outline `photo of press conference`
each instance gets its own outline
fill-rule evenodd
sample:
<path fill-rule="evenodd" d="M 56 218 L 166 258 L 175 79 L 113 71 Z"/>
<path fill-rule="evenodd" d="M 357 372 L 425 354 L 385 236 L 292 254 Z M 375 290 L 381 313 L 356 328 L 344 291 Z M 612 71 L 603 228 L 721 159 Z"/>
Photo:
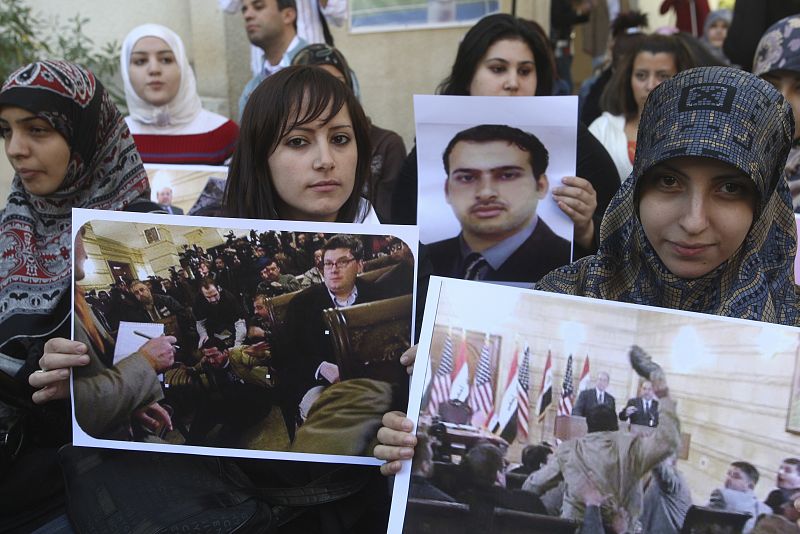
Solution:
<path fill-rule="evenodd" d="M 794 503 L 800 496 L 800 441 L 790 408 L 799 392 L 793 375 L 798 358 L 798 334 L 792 329 L 688 315 L 586 299 L 568 299 L 517 290 L 495 291 L 495 303 L 479 315 L 469 303 L 482 302 L 485 295 L 443 282 L 436 314 L 417 433 L 419 443 L 413 460 L 404 531 L 417 533 L 441 530 L 547 533 L 575 532 L 593 519 L 617 524 L 623 532 L 751 532 L 758 518 L 766 514 L 798 520 Z"/>
<path fill-rule="evenodd" d="M 76 337 L 87 344 L 92 363 L 74 374 L 75 418 L 85 433 L 101 439 L 291 452 L 365 456 L 385 410 L 406 408 L 408 377 L 398 358 L 410 346 L 414 257 L 406 243 L 394 236 L 331 234 L 291 231 L 257 231 L 97 220 L 83 225 L 76 240 Z"/>

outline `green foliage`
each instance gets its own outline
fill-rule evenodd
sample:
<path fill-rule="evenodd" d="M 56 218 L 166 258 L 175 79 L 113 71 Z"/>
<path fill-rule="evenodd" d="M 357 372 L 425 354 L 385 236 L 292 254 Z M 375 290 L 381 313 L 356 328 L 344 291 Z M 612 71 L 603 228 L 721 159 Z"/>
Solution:
<path fill-rule="evenodd" d="M 84 27 L 90 20 L 77 14 L 63 24 L 56 18 L 44 20 L 25 4 L 25 0 L 1 0 L 0 5 L 0 79 L 4 79 L 17 68 L 38 59 L 62 59 L 81 64 L 91 70 L 103 84 L 118 104 L 124 104 L 124 97 L 121 90 L 111 83 L 118 69 L 119 44 L 115 41 L 107 43 L 98 50 L 95 46 L 93 40 L 84 34 Z"/>
<path fill-rule="evenodd" d="M 32 13 L 31 8 L 24 5 L 21 0 L 4 0 L 0 5 L 0 75 L 4 80 L 15 68 L 30 62 L 49 50 L 47 44 L 37 39 L 35 35 L 42 32 L 44 26 Z"/>

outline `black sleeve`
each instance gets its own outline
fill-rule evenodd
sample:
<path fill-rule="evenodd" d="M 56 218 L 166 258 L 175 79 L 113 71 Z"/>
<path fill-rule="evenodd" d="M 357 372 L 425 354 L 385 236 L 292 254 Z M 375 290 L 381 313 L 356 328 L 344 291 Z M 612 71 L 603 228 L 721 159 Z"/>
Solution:
<path fill-rule="evenodd" d="M 633 400 L 634 399 L 630 399 L 618 414 L 619 418 L 619 420 L 624 421 L 628 420 L 628 416 L 626 413 L 627 408 L 634 405 Z"/>
<path fill-rule="evenodd" d="M 160 299 L 169 310 L 176 315 L 181 315 L 185 314 L 187 310 L 179 301 L 172 297 L 168 295 L 160 295 Z"/>
<path fill-rule="evenodd" d="M 596 252 L 599 241 L 599 230 L 603 215 L 620 185 L 617 171 L 613 161 L 603 146 L 591 133 L 583 122 L 578 122 L 576 175 L 590 181 L 596 193 L 597 205 L 593 219 L 595 227 L 595 246 L 589 251 L 576 246 L 573 260 Z"/>
<path fill-rule="evenodd" d="M 605 88 L 611 76 L 611 69 L 609 68 L 601 73 L 591 86 L 588 94 L 584 101 L 580 111 L 579 119 L 584 125 L 589 125 L 602 114 L 602 110 L 600 106 L 600 99 Z"/>
<path fill-rule="evenodd" d="M 417 203 L 418 181 L 417 163 L 416 144 L 405 159 L 397 177 L 394 193 L 392 200 L 391 217 L 390 223 L 395 224 L 404 224 L 413 225 L 417 223 Z"/>
<path fill-rule="evenodd" d="M 755 51 L 762 34 L 767 29 L 766 11 L 769 0 L 737 0 L 734 10 L 733 18 L 723 45 L 723 51 L 733 64 L 740 65 L 745 71 L 751 71 Z"/>
<path fill-rule="evenodd" d="M 570 0 L 553 0 L 551 3 L 551 25 L 560 31 L 566 33 L 559 36 L 561 38 L 566 38 L 568 34 L 568 30 L 574 25 L 584 23 L 589 20 L 589 13 L 579 15 L 572 6 Z"/>
<path fill-rule="evenodd" d="M 585 396 L 586 390 L 579 393 L 578 398 L 574 406 L 572 411 L 572 415 L 577 416 L 586 416 L 583 412 L 585 407 Z"/>
<path fill-rule="evenodd" d="M 407 154 L 403 140 L 396 132 L 384 130 L 385 134 L 379 137 L 379 143 L 373 147 L 373 160 L 378 155 L 381 159 L 380 175 L 373 177 L 372 184 L 374 188 L 373 195 L 375 210 L 381 220 L 387 220 L 391 218 L 393 197 L 398 177 L 403 167 Z"/>
<path fill-rule="evenodd" d="M 230 291 L 226 291 L 227 295 L 230 300 L 231 304 L 231 309 L 234 313 L 236 320 L 242 319 L 246 321 L 248 315 L 243 306 L 240 300 Z"/>

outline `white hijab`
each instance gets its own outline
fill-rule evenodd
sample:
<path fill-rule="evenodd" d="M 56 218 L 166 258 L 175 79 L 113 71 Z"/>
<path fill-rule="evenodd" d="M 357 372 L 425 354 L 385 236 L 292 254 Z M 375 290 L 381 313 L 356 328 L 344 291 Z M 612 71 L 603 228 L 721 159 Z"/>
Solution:
<path fill-rule="evenodd" d="M 122 77 L 127 104 L 130 115 L 128 122 L 130 127 L 132 121 L 155 127 L 174 127 L 185 126 L 195 120 L 202 111 L 201 101 L 197 92 L 195 77 L 188 60 L 182 40 L 175 32 L 163 26 L 155 24 L 144 24 L 130 31 L 123 42 L 120 59 Z M 164 41 L 174 53 L 181 75 L 178 92 L 173 100 L 164 106 L 153 106 L 137 95 L 131 84 L 128 70 L 132 51 L 136 43 L 144 37 L 155 37 Z"/>

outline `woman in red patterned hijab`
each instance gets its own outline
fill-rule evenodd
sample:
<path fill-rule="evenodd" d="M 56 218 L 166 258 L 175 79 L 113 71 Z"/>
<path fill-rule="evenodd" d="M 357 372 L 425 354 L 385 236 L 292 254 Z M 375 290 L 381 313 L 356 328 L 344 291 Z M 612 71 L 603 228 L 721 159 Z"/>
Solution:
<path fill-rule="evenodd" d="M 0 352 L 30 364 L 34 370 L 45 339 L 59 335 L 68 337 L 69 328 L 70 292 L 71 208 L 120 209 L 149 198 L 149 184 L 138 153 L 123 118 L 103 87 L 92 73 L 77 65 L 62 61 L 41 61 L 26 66 L 13 73 L 0 88 L 0 128 L 6 153 L 16 173 L 6 207 L 0 213 Z M 6 360 L 0 366 L 10 375 L 15 362 Z"/>

